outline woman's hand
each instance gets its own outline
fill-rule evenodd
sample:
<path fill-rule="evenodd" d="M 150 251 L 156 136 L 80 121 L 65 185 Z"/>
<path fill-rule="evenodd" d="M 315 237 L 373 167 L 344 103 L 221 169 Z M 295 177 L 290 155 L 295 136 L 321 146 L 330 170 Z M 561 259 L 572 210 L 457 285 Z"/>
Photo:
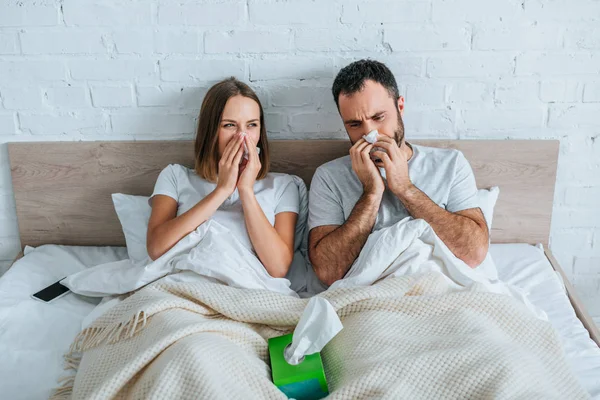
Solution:
<path fill-rule="evenodd" d="M 241 171 L 237 186 L 241 196 L 243 192 L 254 193 L 254 184 L 261 169 L 261 162 L 256 148 L 256 144 L 246 135 L 242 138 L 248 149 L 248 160 L 242 162 Z"/>
<path fill-rule="evenodd" d="M 243 136 L 237 134 L 228 143 L 218 163 L 218 177 L 216 190 L 222 191 L 229 197 L 235 190 L 238 179 L 240 162 L 243 154 Z"/>

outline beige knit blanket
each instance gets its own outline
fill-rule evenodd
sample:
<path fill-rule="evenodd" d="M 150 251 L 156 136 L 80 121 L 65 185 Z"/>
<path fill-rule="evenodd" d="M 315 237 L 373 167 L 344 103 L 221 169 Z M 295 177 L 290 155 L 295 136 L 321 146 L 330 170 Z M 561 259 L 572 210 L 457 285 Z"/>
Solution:
<path fill-rule="evenodd" d="M 582 399 L 587 397 L 567 366 L 556 334 L 548 323 L 534 318 L 524 306 L 508 296 L 483 292 L 451 289 L 445 276 L 436 272 L 421 276 L 407 276 L 382 280 L 372 286 L 331 290 L 322 294 L 335 307 L 345 327 L 322 351 L 332 399 L 388 398 L 393 399 Z M 267 344 L 268 338 L 290 332 L 299 320 L 307 300 L 260 290 L 238 289 L 210 282 L 174 283 L 159 281 L 140 290 L 106 313 L 78 337 L 67 357 L 68 366 L 78 371 L 75 378 L 66 379 L 54 398 L 101 399 L 279 399 L 286 397 L 271 383 Z"/>

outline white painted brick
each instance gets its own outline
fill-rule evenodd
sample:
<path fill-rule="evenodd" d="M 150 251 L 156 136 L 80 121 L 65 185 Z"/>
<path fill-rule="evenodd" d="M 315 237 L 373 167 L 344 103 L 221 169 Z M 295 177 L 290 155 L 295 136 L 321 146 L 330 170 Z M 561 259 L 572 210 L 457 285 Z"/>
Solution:
<path fill-rule="evenodd" d="M 143 107 L 166 107 L 184 109 L 192 109 L 199 110 L 207 90 L 205 87 L 199 87 L 163 84 L 159 86 L 137 86 L 137 98 L 138 106 Z"/>
<path fill-rule="evenodd" d="M 405 125 L 405 129 L 408 135 L 417 135 L 423 137 L 438 137 L 451 138 L 455 136 L 454 129 L 455 112 L 447 109 L 416 109 L 410 108 L 405 111 L 403 119 Z"/>
<path fill-rule="evenodd" d="M 300 114 L 292 115 L 290 118 L 290 127 L 292 132 L 304 134 L 317 133 L 340 132 L 344 130 L 341 119 L 338 113 L 302 113 Z"/>
<path fill-rule="evenodd" d="M 40 114 L 19 113 L 19 117 L 21 129 L 35 135 L 64 135 L 77 133 L 86 134 L 97 134 L 104 133 L 106 124 L 101 113 L 86 111 L 79 112 Z"/>
<path fill-rule="evenodd" d="M 558 104 L 552 104 L 549 109 L 549 117 L 548 126 L 551 128 L 583 128 L 587 127 L 596 128 L 600 128 L 600 118 L 597 117 L 600 115 L 600 104 L 572 104 L 568 105 Z"/>
<path fill-rule="evenodd" d="M 20 35 L 23 54 L 91 54 L 106 53 L 106 49 L 102 41 L 102 35 L 98 32 L 91 32 L 79 30 L 70 30 L 51 32 L 46 31 L 34 32 L 24 32 Z"/>
<path fill-rule="evenodd" d="M 553 213 L 553 217 L 552 222 L 553 226 L 566 226 L 574 228 L 594 228 L 600 225 L 600 213 L 592 212 L 588 209 L 573 209 L 558 207 Z"/>
<path fill-rule="evenodd" d="M 180 81 L 181 82 L 197 81 L 206 82 L 218 81 L 230 76 L 234 76 L 240 79 L 244 77 L 245 69 L 244 60 L 198 60 L 176 59 L 169 59 L 160 62 L 160 76 L 163 81 L 172 82 Z"/>
<path fill-rule="evenodd" d="M 67 61 L 73 79 L 94 80 L 136 80 L 143 81 L 152 80 L 157 78 L 156 65 L 154 61 L 146 59 L 126 60 L 118 59 L 120 60 L 84 60 L 75 59 Z"/>
<path fill-rule="evenodd" d="M 116 26 L 121 25 L 126 26 L 145 25 L 151 23 L 151 3 L 144 1 L 134 2 L 126 1 L 83 2 L 79 0 L 65 0 L 62 6 L 65 23 L 69 26 L 73 25 L 84 26 Z"/>
<path fill-rule="evenodd" d="M 523 13 L 519 2 L 513 1 L 483 1 L 461 0 L 441 0 L 433 2 L 432 16 L 434 21 L 448 21 L 457 22 L 466 21 L 470 22 L 485 21 L 490 21 L 497 22 L 517 19 Z"/>
<path fill-rule="evenodd" d="M 333 78 L 333 63 L 331 59 L 323 58 L 290 57 L 282 59 L 274 59 L 252 60 L 250 64 L 250 80 L 254 81 L 284 79 L 293 79 L 298 80 L 316 78 Z"/>
<path fill-rule="evenodd" d="M 344 2 L 343 6 L 342 21 L 344 23 L 360 24 L 367 23 L 389 23 L 412 22 L 426 22 L 430 17 L 431 11 L 429 2 L 390 1 L 383 1 L 378 0 L 374 1 L 359 1 L 361 2 L 352 1 Z"/>
<path fill-rule="evenodd" d="M 261 25 L 293 25 L 304 24 L 311 25 L 332 26 L 338 22 L 340 17 L 340 12 L 337 5 L 333 2 L 314 1 L 308 1 L 304 0 L 300 1 L 294 0 L 282 2 L 275 2 L 255 1 L 253 0 L 249 2 L 249 18 L 251 23 Z"/>
<path fill-rule="evenodd" d="M 0 237 L 0 257 L 8 259 L 14 259 L 21 250 L 20 241 L 18 237 Z"/>
<path fill-rule="evenodd" d="M 134 114 L 112 115 L 111 118 L 112 129 L 114 133 L 127 135 L 142 134 L 160 135 L 167 134 L 182 134 L 195 132 L 196 125 L 194 115 L 188 114 L 167 114 L 145 113 L 138 113 Z"/>
<path fill-rule="evenodd" d="M 492 99 L 492 94 L 493 90 L 491 85 L 478 82 L 457 82 L 449 85 L 448 92 L 449 101 L 462 104 L 477 103 L 481 104 L 488 102 Z"/>
<path fill-rule="evenodd" d="M 330 111 L 336 111 L 336 107 L 330 87 L 280 87 L 271 90 L 271 104 L 276 107 L 294 107 L 309 106 L 313 107 L 317 110 L 324 109 Z"/>
<path fill-rule="evenodd" d="M 581 275 L 576 275 L 572 277 L 572 282 L 575 287 L 575 291 L 582 301 L 588 312 L 593 315 L 598 315 L 600 312 L 600 307 L 595 303 L 599 303 L 593 299 L 598 299 L 598 295 L 600 288 L 600 277 L 588 274 Z"/>
<path fill-rule="evenodd" d="M 42 105 L 42 92 L 40 87 L 36 86 L 20 86 L 16 87 L 4 87 L 0 88 L 0 96 L 2 97 L 4 108 L 16 110 L 17 109 L 39 109 Z"/>
<path fill-rule="evenodd" d="M 17 54 L 20 52 L 19 47 L 17 34 L 14 32 L 0 32 L 0 54 L 4 55 L 11 54 Z"/>
<path fill-rule="evenodd" d="M 382 49 L 381 33 L 377 30 L 364 28 L 359 30 L 355 27 L 343 27 L 334 29 L 328 28 L 302 28 L 297 30 L 295 40 L 296 48 L 302 51 L 374 51 Z"/>
<path fill-rule="evenodd" d="M 287 114 L 285 114 L 270 112 L 265 112 L 265 122 L 268 133 L 278 133 L 285 132 L 289 131 Z"/>
<path fill-rule="evenodd" d="M 595 82 L 593 83 L 589 83 L 585 84 L 585 86 L 583 94 L 583 101 L 586 102 L 600 102 L 600 82 Z"/>
<path fill-rule="evenodd" d="M 474 129 L 486 131 L 510 129 L 515 128 L 536 128 L 542 126 L 544 114 L 542 107 L 530 108 L 506 109 L 502 108 L 484 109 L 476 109 L 478 110 L 466 109 L 461 111 L 462 121 L 462 128 L 467 129 Z"/>
<path fill-rule="evenodd" d="M 595 177 L 600 176 L 600 140 L 592 140 L 590 136 L 576 135 L 570 135 L 562 138 L 557 173 L 557 183 L 567 182 L 571 185 L 590 185 L 593 181 L 591 177 Z"/>
<path fill-rule="evenodd" d="M 594 0 L 578 0 L 575 2 L 567 0 L 555 0 L 553 1 L 526 1 L 524 5 L 527 16 L 534 20 L 547 21 L 557 23 L 564 21 L 571 21 L 580 22 L 597 20 L 600 13 L 600 3 Z"/>
<path fill-rule="evenodd" d="M 594 317 L 600 316 L 600 278 L 597 278 L 597 276 L 593 276 L 592 279 L 596 282 L 595 286 L 596 290 L 592 292 L 591 296 L 587 297 L 581 297 L 582 302 L 584 306 L 590 315 Z M 579 289 L 577 286 L 575 289 L 577 292 Z M 600 318 L 595 318 L 599 320 Z"/>
<path fill-rule="evenodd" d="M 30 82 L 34 81 L 61 80 L 66 78 L 66 71 L 62 61 L 40 61 L 21 60 L 17 61 L 0 61 L 0 84 L 6 83 L 13 84 L 17 81 L 25 81 Z"/>
<path fill-rule="evenodd" d="M 150 30 L 140 30 L 126 29 L 112 32 L 111 37 L 115 52 L 121 54 L 141 54 L 143 55 L 152 54 L 154 47 L 153 39 L 155 34 Z"/>
<path fill-rule="evenodd" d="M 6 135 L 7 134 L 14 134 L 15 132 L 15 128 L 14 117 L 12 113 L 1 113 L 0 116 L 0 134 Z"/>
<path fill-rule="evenodd" d="M 434 26 L 423 26 L 395 29 L 384 29 L 384 41 L 389 44 L 393 52 L 416 51 L 445 51 L 468 50 L 470 47 L 470 34 L 466 26 L 458 25 L 438 25 Z"/>
<path fill-rule="evenodd" d="M 600 207 L 600 185 L 595 187 L 567 187 L 565 194 L 565 204 L 569 206 L 579 206 L 584 207 L 588 206 L 593 207 Z"/>
<path fill-rule="evenodd" d="M 176 30 L 170 31 L 161 30 L 155 34 L 154 40 L 155 52 L 161 54 L 198 54 L 203 52 L 203 37 L 201 33 L 196 31 L 182 31 Z"/>
<path fill-rule="evenodd" d="M 547 81 L 541 81 L 540 92 L 540 97 L 543 102 L 578 102 L 582 99 L 583 85 L 576 81 L 555 80 Z"/>
<path fill-rule="evenodd" d="M 474 33 L 473 42 L 473 49 L 480 50 L 537 50 L 556 49 L 560 47 L 559 38 L 559 31 L 555 26 L 532 24 L 527 26 L 519 25 L 515 26 L 513 25 L 505 24 L 498 26 L 492 26 L 484 25 L 477 28 Z"/>
<path fill-rule="evenodd" d="M 427 65 L 427 72 L 428 76 L 437 78 L 468 77 L 494 77 L 499 76 L 512 75 L 513 67 L 513 59 L 511 55 L 497 54 L 480 54 L 472 53 L 469 55 L 451 55 L 444 57 L 433 57 L 428 60 Z"/>
<path fill-rule="evenodd" d="M 495 101 L 498 103 L 507 105 L 521 103 L 536 104 L 540 103 L 539 94 L 539 82 L 535 81 L 511 81 L 509 82 L 502 82 L 497 84 L 495 92 Z"/>
<path fill-rule="evenodd" d="M 568 28 L 564 34 L 564 44 L 566 48 L 583 49 L 600 49 L 600 28 L 592 26 L 591 25 L 584 28 Z"/>
<path fill-rule="evenodd" d="M 58 11 L 57 7 L 52 5 L 34 6 L 11 6 L 3 4 L 2 7 L 2 12 L 0 12 L 0 27 L 12 27 L 35 26 L 48 26 L 57 25 L 59 21 L 58 16 Z"/>
<path fill-rule="evenodd" d="M 206 32 L 204 40 L 206 53 L 264 53 L 287 52 L 291 50 L 292 46 L 292 36 L 291 31 L 287 30 L 277 31 L 258 31 L 236 30 L 225 32 Z"/>
<path fill-rule="evenodd" d="M 571 229 L 562 230 L 554 229 L 551 236 L 550 245 L 551 251 L 572 252 L 570 253 L 576 252 L 579 254 L 585 253 L 586 254 L 592 249 L 593 241 L 593 229 L 589 228 L 583 229 Z"/>
<path fill-rule="evenodd" d="M 134 105 L 132 89 L 130 86 L 93 86 L 91 89 L 92 102 L 94 107 L 110 108 L 117 107 L 130 107 Z"/>
<path fill-rule="evenodd" d="M 89 106 L 89 96 L 87 88 L 82 86 L 65 86 L 61 87 L 54 87 L 48 88 L 43 91 L 43 95 L 46 100 L 46 102 L 49 106 L 57 108 L 80 108 Z"/>
<path fill-rule="evenodd" d="M 406 94 L 406 103 L 409 105 L 440 105 L 444 104 L 445 88 L 444 84 L 432 84 L 428 83 L 426 84 L 411 84 L 407 85 Z"/>
<path fill-rule="evenodd" d="M 600 73 L 600 54 L 588 53 L 574 53 L 570 54 L 566 53 L 537 53 L 531 52 L 517 56 L 516 67 L 516 74 L 521 75 L 539 74 L 548 75 L 594 74 Z"/>
<path fill-rule="evenodd" d="M 244 16 L 244 1 L 238 0 L 233 0 L 220 3 L 209 3 L 203 2 L 199 4 L 178 4 L 166 3 L 158 5 L 158 23 L 161 25 L 166 25 L 185 26 L 189 25 L 202 26 L 237 26 L 241 24 Z"/>

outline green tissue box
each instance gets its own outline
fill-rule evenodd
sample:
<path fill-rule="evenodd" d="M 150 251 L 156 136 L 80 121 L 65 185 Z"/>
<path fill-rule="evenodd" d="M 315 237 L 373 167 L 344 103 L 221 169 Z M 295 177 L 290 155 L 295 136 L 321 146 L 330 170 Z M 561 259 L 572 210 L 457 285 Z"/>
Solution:
<path fill-rule="evenodd" d="M 298 400 L 317 400 L 329 395 L 326 378 L 320 353 L 316 353 L 306 356 L 303 361 L 296 365 L 291 365 L 285 360 L 284 353 L 287 346 L 291 344 L 293 336 L 291 333 L 286 335 L 272 338 L 268 340 L 273 382 L 288 398 L 292 398 Z"/>

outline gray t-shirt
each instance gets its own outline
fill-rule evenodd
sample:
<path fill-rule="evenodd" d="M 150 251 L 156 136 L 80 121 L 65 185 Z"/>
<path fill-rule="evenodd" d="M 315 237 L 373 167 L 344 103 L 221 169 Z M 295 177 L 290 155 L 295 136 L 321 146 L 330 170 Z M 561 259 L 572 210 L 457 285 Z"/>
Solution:
<path fill-rule="evenodd" d="M 470 164 L 459 150 L 435 148 L 416 145 L 412 145 L 413 155 L 408 163 L 409 175 L 412 183 L 440 207 L 452 212 L 478 207 L 476 182 Z M 331 161 L 319 167 L 314 174 L 311 184 L 309 198 L 309 213 L 308 222 L 309 230 L 319 226 L 330 225 L 341 225 L 346 221 L 363 192 L 362 184 L 352 169 L 350 156 L 346 156 Z M 401 202 L 390 190 L 386 188 L 381 203 L 373 231 L 388 227 L 410 215 Z M 385 179 L 385 171 L 380 168 L 381 172 Z"/>

